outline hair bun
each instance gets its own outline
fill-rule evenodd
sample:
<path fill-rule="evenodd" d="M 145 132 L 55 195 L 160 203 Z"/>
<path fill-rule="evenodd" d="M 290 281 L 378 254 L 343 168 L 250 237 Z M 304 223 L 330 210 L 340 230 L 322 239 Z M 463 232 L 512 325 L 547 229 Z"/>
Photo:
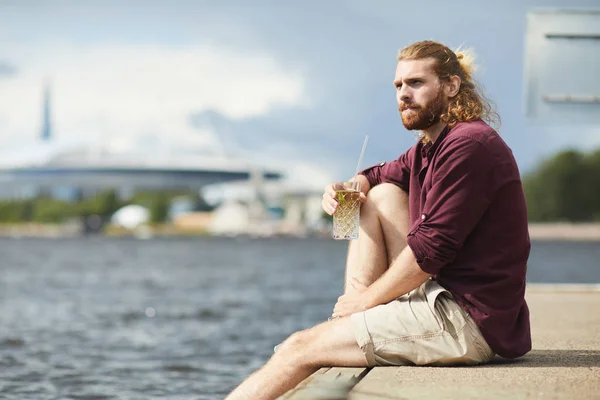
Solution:
<path fill-rule="evenodd" d="M 477 69 L 475 62 L 475 56 L 472 50 L 468 49 L 457 49 L 455 52 L 458 62 L 469 80 L 471 76 Z"/>

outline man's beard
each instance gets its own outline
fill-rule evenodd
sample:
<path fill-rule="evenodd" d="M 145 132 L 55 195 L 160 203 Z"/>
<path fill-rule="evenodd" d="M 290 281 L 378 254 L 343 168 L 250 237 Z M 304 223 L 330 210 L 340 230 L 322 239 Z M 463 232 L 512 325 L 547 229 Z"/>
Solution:
<path fill-rule="evenodd" d="M 436 97 L 424 105 L 420 105 L 415 103 L 404 103 L 400 104 L 399 109 L 400 114 L 404 127 L 408 130 L 424 130 L 439 122 L 441 116 L 447 107 L 446 100 L 442 88 L 438 92 Z M 401 111 L 408 107 L 412 108 L 411 111 L 407 116 Z"/>

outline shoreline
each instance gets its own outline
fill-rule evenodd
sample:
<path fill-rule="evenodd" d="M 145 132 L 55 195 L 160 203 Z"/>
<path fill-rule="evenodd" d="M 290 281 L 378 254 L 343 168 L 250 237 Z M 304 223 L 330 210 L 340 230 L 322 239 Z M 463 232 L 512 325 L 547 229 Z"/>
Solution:
<path fill-rule="evenodd" d="M 600 223 L 579 223 L 557 222 L 551 223 L 530 223 L 529 226 L 530 237 L 532 240 L 545 241 L 555 240 L 568 241 L 600 241 Z"/>
<path fill-rule="evenodd" d="M 20 238 L 37 237 L 59 238 L 64 237 L 76 237 L 88 235 L 95 235 L 117 237 L 122 236 L 165 237 L 188 236 L 218 236 L 201 229 L 184 229 L 171 224 L 158 224 L 154 226 L 144 226 L 134 230 L 129 230 L 108 226 L 101 232 L 85 234 L 78 226 L 71 223 L 57 224 L 22 223 L 0 224 L 0 237 Z M 529 223 L 529 230 L 531 241 L 600 241 L 600 223 L 580 223 L 555 222 L 551 223 Z M 313 235 L 290 235 L 295 237 L 322 236 L 324 232 L 320 232 Z"/>

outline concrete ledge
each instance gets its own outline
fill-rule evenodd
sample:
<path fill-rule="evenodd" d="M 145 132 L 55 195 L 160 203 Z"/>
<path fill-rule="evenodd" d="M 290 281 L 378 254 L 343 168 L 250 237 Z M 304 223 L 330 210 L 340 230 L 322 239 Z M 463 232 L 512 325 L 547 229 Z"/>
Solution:
<path fill-rule="evenodd" d="M 561 399 L 600 399 L 600 294 L 599 285 L 528 285 L 527 299 L 531 314 L 533 350 L 522 358 L 515 360 L 508 360 L 496 357 L 490 365 L 471 367 L 417 367 L 325 368 L 307 379 L 296 388 L 284 395 L 281 399 L 347 399 L 355 400 L 396 399 Z"/>
<path fill-rule="evenodd" d="M 554 292 L 558 293 L 567 292 L 600 292 L 600 284 L 550 284 L 534 283 L 532 284 L 527 284 L 526 292 Z"/>

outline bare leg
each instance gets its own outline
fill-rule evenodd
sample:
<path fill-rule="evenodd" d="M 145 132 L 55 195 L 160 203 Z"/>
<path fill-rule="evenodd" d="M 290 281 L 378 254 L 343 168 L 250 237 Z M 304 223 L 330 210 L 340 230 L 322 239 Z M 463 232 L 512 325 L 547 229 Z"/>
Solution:
<path fill-rule="evenodd" d="M 248 378 L 226 398 L 226 400 L 247 399 L 266 400 L 275 399 L 294 387 L 321 367 L 326 366 L 366 367 L 367 363 L 364 355 L 356 341 L 349 316 L 332 321 L 323 323 L 309 329 L 295 333 L 288 338 L 271 358 L 267 364 Z"/>
<path fill-rule="evenodd" d="M 359 238 L 350 242 L 347 259 L 345 283 L 345 293 L 353 289 L 350 283 L 350 279 L 355 278 L 367 286 L 371 284 L 385 272 L 391 263 L 407 245 L 406 239 L 410 226 L 408 194 L 395 185 L 386 183 L 378 185 L 371 189 L 367 195 L 367 200 L 361 208 Z"/>
<path fill-rule="evenodd" d="M 294 334 L 288 338 L 271 358 L 264 367 L 254 373 L 229 395 L 225 400 L 248 399 L 264 400 L 275 399 L 324 366 L 366 367 L 367 363 L 364 355 L 357 343 L 349 317 L 343 317 Z M 371 189 L 361 209 L 361 225 L 358 239 L 352 242 L 349 248 L 346 275 L 346 290 L 351 289 L 349 281 L 353 276 L 366 285 L 370 285 L 386 271 L 390 263 L 406 247 L 406 238 L 409 230 L 408 195 L 396 186 L 391 184 L 381 184 Z"/>

